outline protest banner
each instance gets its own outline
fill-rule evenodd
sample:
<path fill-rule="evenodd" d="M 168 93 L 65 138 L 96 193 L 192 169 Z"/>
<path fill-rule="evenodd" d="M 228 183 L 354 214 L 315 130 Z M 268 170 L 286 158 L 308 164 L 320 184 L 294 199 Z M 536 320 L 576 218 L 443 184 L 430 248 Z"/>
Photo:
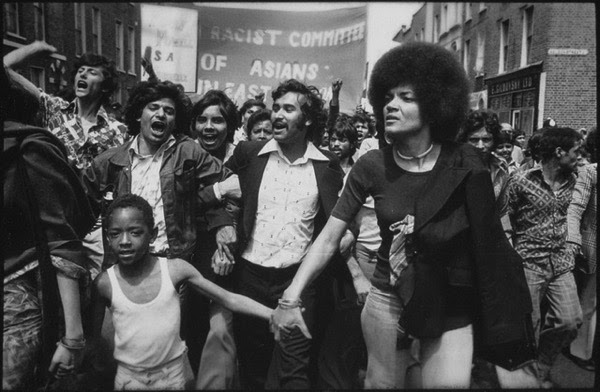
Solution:
<path fill-rule="evenodd" d="M 144 51 L 144 55 L 149 56 L 158 79 L 171 81 L 183 85 L 186 91 L 192 92 L 196 89 L 198 14 L 194 9 L 141 4 L 141 47 Z M 144 75 L 143 68 L 140 75 Z"/>
<path fill-rule="evenodd" d="M 331 82 L 338 78 L 344 80 L 340 96 L 340 107 L 342 111 L 352 111 L 359 104 L 364 87 L 367 33 L 366 18 L 366 6 L 317 12 L 300 12 L 210 7 L 197 5 L 199 22 L 196 94 L 202 94 L 211 89 L 222 89 L 239 105 L 261 92 L 265 93 L 267 105 L 271 105 L 271 92 L 282 81 L 292 78 L 317 87 L 327 102 L 331 97 Z"/>

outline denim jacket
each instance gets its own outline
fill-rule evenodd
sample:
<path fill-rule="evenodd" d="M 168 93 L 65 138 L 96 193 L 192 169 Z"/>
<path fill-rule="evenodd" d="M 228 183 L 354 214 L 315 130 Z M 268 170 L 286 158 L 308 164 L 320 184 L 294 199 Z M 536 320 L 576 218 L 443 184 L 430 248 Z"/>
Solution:
<path fill-rule="evenodd" d="M 205 200 L 201 190 L 229 176 L 230 171 L 224 167 L 220 161 L 212 156 L 186 135 L 176 135 L 176 143 L 165 151 L 160 172 L 161 189 L 169 250 L 167 257 L 178 257 L 190 260 L 196 243 L 197 231 L 196 222 L 198 216 L 204 215 L 208 224 L 208 230 L 233 224 L 232 219 L 222 206 Z M 110 149 L 95 158 L 91 166 L 83 174 L 83 180 L 88 192 L 88 197 L 96 215 L 104 214 L 109 202 L 120 195 L 131 193 L 131 159 L 129 151 L 132 140 L 121 146 Z"/>

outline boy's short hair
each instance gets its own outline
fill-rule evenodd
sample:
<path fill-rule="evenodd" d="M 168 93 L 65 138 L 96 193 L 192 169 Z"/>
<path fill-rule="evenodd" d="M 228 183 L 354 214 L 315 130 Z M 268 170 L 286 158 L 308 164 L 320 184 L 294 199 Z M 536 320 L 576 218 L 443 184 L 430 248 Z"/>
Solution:
<path fill-rule="evenodd" d="M 548 161 L 554 157 L 555 150 L 559 147 L 566 151 L 567 151 L 574 147 L 576 142 L 582 139 L 581 134 L 571 128 L 560 128 L 557 127 L 546 129 L 541 137 L 539 147 L 539 154 L 543 162 Z"/>
<path fill-rule="evenodd" d="M 495 147 L 497 147 L 502 144 L 513 144 L 513 140 L 512 136 L 509 132 L 505 130 L 501 130 L 498 134 L 496 139 L 497 141 Z"/>
<path fill-rule="evenodd" d="M 126 194 L 116 198 L 109 206 L 107 209 L 104 220 L 104 224 L 105 232 L 108 228 L 113 212 L 118 209 L 133 208 L 140 210 L 142 212 L 144 221 L 148 226 L 151 231 L 153 230 L 155 225 L 152 207 L 150 205 L 143 197 L 135 194 Z"/>
<path fill-rule="evenodd" d="M 272 111 L 268 109 L 261 109 L 255 112 L 249 117 L 247 125 L 247 132 L 248 136 L 250 136 L 252 128 L 258 123 L 265 121 L 271 121 L 271 119 Z"/>
<path fill-rule="evenodd" d="M 252 107 L 255 106 L 261 107 L 259 108 L 264 109 L 266 108 L 266 104 L 262 100 L 256 99 L 248 99 L 250 100 L 245 101 L 242 105 L 238 112 L 238 116 L 239 122 L 241 125 L 243 122 L 243 117 L 246 111 Z"/>
<path fill-rule="evenodd" d="M 225 120 L 227 127 L 227 134 L 226 141 L 232 143 L 234 138 L 234 133 L 239 126 L 237 112 L 237 108 L 233 101 L 222 91 L 213 89 L 206 92 L 193 106 L 190 115 L 190 128 L 194 133 L 196 118 L 203 113 L 205 109 L 211 106 L 218 106 L 221 114 Z"/>
<path fill-rule="evenodd" d="M 351 157 L 356 152 L 358 140 L 358 133 L 355 127 L 351 117 L 342 115 L 337 118 L 332 128 L 329 133 L 330 139 L 331 142 L 331 136 L 335 135 L 339 138 L 346 138 L 350 143 L 350 149 Z"/>
<path fill-rule="evenodd" d="M 463 130 L 459 134 L 457 138 L 459 142 L 466 143 L 471 135 L 483 128 L 492 135 L 493 140 L 493 144 L 492 148 L 496 148 L 499 142 L 498 138 L 501 128 L 497 114 L 491 110 L 479 109 L 479 110 L 471 110 L 466 119 Z"/>

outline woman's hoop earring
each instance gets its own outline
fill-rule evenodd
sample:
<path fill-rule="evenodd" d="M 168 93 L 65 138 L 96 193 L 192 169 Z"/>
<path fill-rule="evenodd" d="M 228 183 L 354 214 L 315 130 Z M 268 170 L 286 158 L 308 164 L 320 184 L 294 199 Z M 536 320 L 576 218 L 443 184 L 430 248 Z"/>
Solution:
<path fill-rule="evenodd" d="M 385 140 L 387 144 L 392 145 L 392 139 L 389 133 L 390 132 L 384 132 L 384 140 Z"/>

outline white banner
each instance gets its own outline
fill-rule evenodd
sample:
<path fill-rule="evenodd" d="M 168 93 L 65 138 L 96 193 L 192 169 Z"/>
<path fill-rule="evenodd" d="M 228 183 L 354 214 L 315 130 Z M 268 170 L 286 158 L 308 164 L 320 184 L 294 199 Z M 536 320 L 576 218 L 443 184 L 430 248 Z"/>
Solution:
<path fill-rule="evenodd" d="M 160 80 L 166 80 L 183 85 L 186 92 L 196 92 L 198 12 L 193 9 L 141 4 L 141 46 L 143 53 L 149 53 L 155 73 Z M 142 67 L 141 74 L 145 72 Z"/>

